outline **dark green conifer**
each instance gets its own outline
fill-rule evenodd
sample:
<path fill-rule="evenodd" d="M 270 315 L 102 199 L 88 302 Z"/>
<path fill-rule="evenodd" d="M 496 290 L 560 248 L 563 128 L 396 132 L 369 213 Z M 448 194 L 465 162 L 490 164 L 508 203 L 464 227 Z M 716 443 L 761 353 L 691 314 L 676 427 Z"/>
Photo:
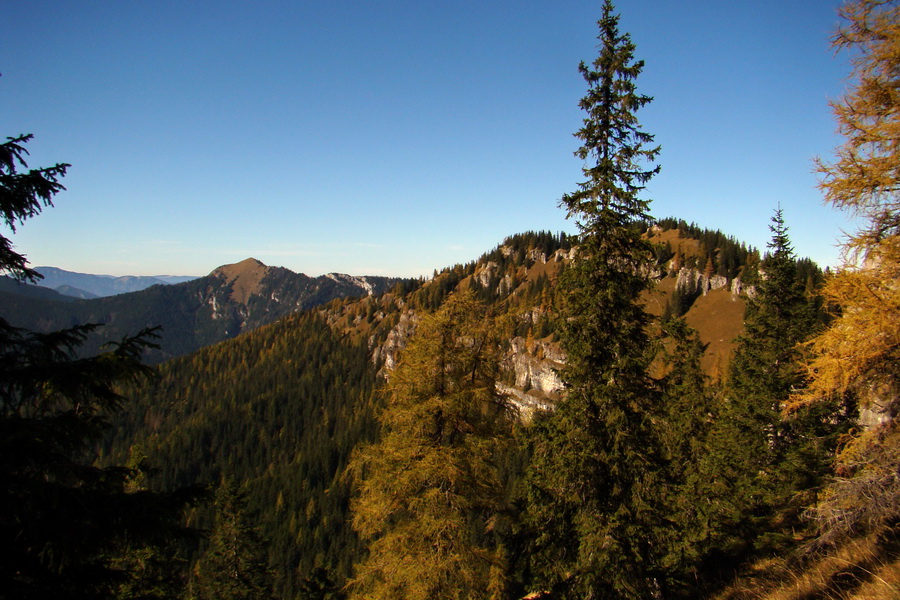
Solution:
<path fill-rule="evenodd" d="M 271 577 L 262 541 L 256 528 L 248 521 L 246 500 L 234 479 L 224 478 L 216 494 L 216 506 L 215 523 L 211 534 L 208 548 L 196 567 L 196 586 L 200 600 L 258 600 L 271 598 Z"/>
<path fill-rule="evenodd" d="M 199 532 L 193 532 L 190 540 L 161 536 L 149 543 L 140 543 L 126 536 L 113 555 L 111 563 L 116 570 L 124 575 L 116 587 L 114 597 L 123 600 L 167 600 L 183 596 L 189 572 L 185 541 L 195 542 Z M 148 464 L 148 458 L 139 445 L 131 446 L 127 463 L 128 475 L 125 485 L 125 491 L 130 494 L 154 496 L 149 487 L 149 478 L 158 473 Z"/>
<path fill-rule="evenodd" d="M 59 182 L 71 165 L 64 163 L 57 164 L 52 167 L 24 170 L 28 168 L 24 158 L 29 153 L 24 145 L 34 138 L 32 134 L 8 137 L 6 142 L 0 145 L 0 219 L 15 232 L 16 225 L 39 214 L 44 207 L 52 206 L 52 199 L 59 192 L 66 188 Z M 40 274 L 29 267 L 26 257 L 14 251 L 10 240 L 4 236 L 0 236 L 0 273 L 11 273 L 16 279 L 35 281 L 41 278 Z"/>
<path fill-rule="evenodd" d="M 187 534 L 181 524 L 182 510 L 194 495 L 188 490 L 162 494 L 135 488 L 129 483 L 137 469 L 119 466 L 95 467 L 96 445 L 109 429 L 111 417 L 126 401 L 119 391 L 124 384 L 143 382 L 153 371 L 140 361 L 144 350 L 153 346 L 154 330 L 148 329 L 110 346 L 98 356 L 79 357 L 85 341 L 98 326 L 83 325 L 48 333 L 36 333 L 16 328 L 0 318 L 0 482 L 0 546 L 4 554 L 0 566 L 0 596 L 19 599 L 114 598 L 128 591 L 129 597 L 160 597 L 159 589 L 127 568 L 128 557 L 153 554 L 158 562 L 165 562 L 170 578 L 178 578 L 177 565 L 153 550 Z M 0 219 L 11 227 L 40 213 L 63 187 L 58 181 L 69 165 L 61 164 L 45 169 L 27 170 L 25 144 L 33 137 L 25 134 L 0 145 Z M 7 272 L 22 280 L 39 278 L 6 237 L 0 235 L 0 272 Z"/>
<path fill-rule="evenodd" d="M 666 516 L 677 532 L 669 540 L 668 551 L 662 563 L 667 573 L 667 585 L 670 590 L 696 587 L 698 566 L 710 532 L 711 516 L 705 497 L 706 480 L 699 467 L 707 451 L 706 445 L 710 427 L 713 402 L 713 391 L 700 363 L 707 347 L 699 339 L 696 331 L 690 328 L 682 318 L 675 318 L 662 321 L 661 332 L 663 349 L 659 360 L 665 372 L 659 380 L 662 390 L 661 410 L 657 423 L 667 463 Z"/>
<path fill-rule="evenodd" d="M 822 415 L 799 413 L 788 421 L 782 416 L 783 408 L 793 391 L 803 386 L 804 378 L 799 368 L 800 344 L 812 335 L 818 318 L 805 292 L 805 278 L 798 277 L 797 264 L 780 208 L 772 218 L 770 249 L 760 264 L 760 279 L 756 286 L 756 295 L 748 299 L 743 332 L 738 338 L 725 385 L 725 400 L 719 411 L 710 441 L 710 452 L 706 458 L 710 486 L 709 493 L 719 510 L 719 549 L 728 554 L 739 554 L 754 549 L 777 548 L 780 533 L 771 526 L 776 514 L 787 509 L 794 494 L 813 485 L 823 472 L 826 432 L 822 427 Z"/>
<path fill-rule="evenodd" d="M 652 246 L 640 235 L 640 224 L 649 220 L 648 202 L 638 196 L 659 167 L 651 165 L 660 148 L 652 145 L 653 137 L 641 130 L 634 113 L 652 99 L 636 92 L 635 81 L 644 64 L 633 59 L 634 45 L 627 34 L 620 34 L 612 2 L 606 0 L 599 23 L 599 55 L 591 67 L 579 66 L 589 90 L 579 105 L 588 114 L 576 136 L 583 142 L 575 154 L 585 161 L 585 181 L 561 202 L 579 229 L 577 255 L 560 280 L 565 299 L 562 340 L 569 358 L 562 375 L 567 385 L 566 396 L 552 416 L 537 423 L 529 481 L 530 520 L 537 533 L 533 558 L 537 587 L 563 597 L 648 598 L 659 595 L 661 476 L 663 457 L 651 422 L 658 398 L 648 374 L 650 318 L 639 299 L 650 284 L 647 276 L 655 258 Z"/>

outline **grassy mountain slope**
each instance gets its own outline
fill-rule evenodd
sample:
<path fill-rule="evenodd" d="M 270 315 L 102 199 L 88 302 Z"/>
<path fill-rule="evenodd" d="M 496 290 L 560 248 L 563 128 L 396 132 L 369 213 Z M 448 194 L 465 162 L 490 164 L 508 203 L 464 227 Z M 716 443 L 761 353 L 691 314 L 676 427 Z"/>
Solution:
<path fill-rule="evenodd" d="M 900 597 L 900 531 L 895 526 L 848 539 L 836 546 L 801 558 L 789 557 L 769 559 L 753 564 L 722 592 L 714 596 L 712 600 L 893 600 Z"/>

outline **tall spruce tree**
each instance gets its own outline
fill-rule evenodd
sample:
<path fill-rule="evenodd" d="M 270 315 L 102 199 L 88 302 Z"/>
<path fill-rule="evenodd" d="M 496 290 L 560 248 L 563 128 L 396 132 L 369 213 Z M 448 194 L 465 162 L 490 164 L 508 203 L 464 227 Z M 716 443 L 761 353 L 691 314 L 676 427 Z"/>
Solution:
<path fill-rule="evenodd" d="M 368 544 L 368 556 L 359 566 L 351 586 L 351 598 L 394 600 L 486 599 L 504 597 L 507 569 L 502 549 L 491 532 L 504 509 L 503 488 L 496 463 L 500 450 L 511 431 L 510 406 L 496 390 L 499 345 L 486 307 L 469 292 L 456 292 L 435 314 L 424 317 L 388 382 L 388 404 L 380 418 L 383 429 L 380 441 L 359 451 L 350 465 L 359 489 L 352 506 L 354 527 Z"/>
<path fill-rule="evenodd" d="M 795 494 L 818 483 L 825 467 L 827 428 L 818 427 L 821 416 L 808 412 L 788 420 L 781 414 L 792 392 L 803 385 L 804 377 L 800 370 L 801 343 L 810 336 L 817 322 L 817 315 L 805 291 L 805 280 L 798 275 L 796 260 L 780 208 L 772 218 L 770 248 L 760 265 L 761 273 L 755 297 L 749 298 L 744 319 L 744 331 L 738 338 L 725 385 L 725 399 L 718 412 L 704 466 L 710 485 L 707 495 L 715 500 L 718 550 L 738 556 L 750 550 L 772 550 L 787 540 L 787 532 L 772 525 L 775 517 L 784 525 Z"/>
<path fill-rule="evenodd" d="M 803 381 L 796 367 L 796 358 L 799 353 L 798 343 L 808 336 L 815 319 L 805 292 L 805 282 L 799 278 L 796 258 L 782 213 L 780 208 L 775 211 L 770 228 L 772 235 L 767 252 L 760 266 L 761 278 L 754 297 L 749 298 L 744 319 L 744 332 L 738 339 L 738 347 L 729 368 L 729 379 L 732 386 L 741 389 L 764 388 L 768 396 L 784 400 L 784 392 Z"/>
<path fill-rule="evenodd" d="M 651 422 L 658 396 L 648 372 L 650 358 L 648 328 L 651 319 L 639 299 L 650 284 L 648 276 L 654 257 L 652 246 L 641 236 L 639 225 L 648 219 L 648 202 L 638 196 L 659 167 L 651 165 L 659 151 L 652 136 L 642 131 L 634 113 L 652 99 L 636 92 L 635 81 L 644 64 L 633 59 L 634 46 L 628 34 L 620 34 L 612 1 L 605 1 L 599 22 L 599 54 L 591 68 L 582 63 L 579 69 L 589 88 L 579 105 L 587 114 L 576 136 L 583 142 L 575 154 L 584 161 L 584 180 L 576 191 L 563 197 L 561 203 L 579 229 L 577 255 L 560 280 L 565 300 L 562 339 L 568 358 L 562 375 L 567 387 L 565 397 L 551 416 L 536 423 L 529 481 L 530 523 L 537 533 L 533 557 L 536 587 L 562 598 L 652 598 L 660 594 L 661 476 L 664 460 Z"/>
<path fill-rule="evenodd" d="M 658 361 L 664 372 L 659 381 L 662 389 L 661 412 L 657 423 L 667 464 L 666 516 L 677 529 L 677 534 L 668 540 L 667 551 L 662 563 L 668 575 L 667 580 L 670 592 L 678 588 L 696 588 L 703 549 L 710 534 L 711 517 L 708 503 L 698 500 L 706 498 L 706 480 L 699 468 L 706 453 L 714 398 L 713 389 L 701 364 L 707 345 L 701 342 L 697 332 L 688 326 L 683 317 L 662 320 L 660 330 L 662 349 Z"/>

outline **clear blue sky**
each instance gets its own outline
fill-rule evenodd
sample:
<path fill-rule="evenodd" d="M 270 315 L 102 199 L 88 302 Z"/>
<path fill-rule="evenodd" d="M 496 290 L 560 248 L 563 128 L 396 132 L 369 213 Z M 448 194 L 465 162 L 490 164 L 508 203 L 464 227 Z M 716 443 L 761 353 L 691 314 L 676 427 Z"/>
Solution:
<path fill-rule="evenodd" d="M 595 57 L 600 0 L 447 1 L 389 0 L 182 1 L 34 0 L 7 3 L 0 14 L 0 135 L 32 134 L 31 167 L 69 161 L 73 166 L 54 207 L 23 225 L 12 239 L 33 264 L 103 274 L 199 274 L 248 257 L 313 275 L 328 272 L 411 276 L 476 258 L 511 234 L 527 230 L 574 230 L 556 203 L 579 182 L 581 162 L 572 155 L 582 117 L 577 104 L 585 89 L 576 66 Z M 829 155 L 838 142 L 828 100 L 840 97 L 848 72 L 846 57 L 835 57 L 827 41 L 837 22 L 838 0 L 619 0 L 615 5 L 646 66 L 638 89 L 656 99 L 637 116 L 662 146 L 662 171 L 647 190 L 655 217 L 678 216 L 764 247 L 772 210 L 781 203 L 798 253 L 828 265 L 837 263 L 836 243 L 848 221 L 820 200 L 811 158 Z"/>

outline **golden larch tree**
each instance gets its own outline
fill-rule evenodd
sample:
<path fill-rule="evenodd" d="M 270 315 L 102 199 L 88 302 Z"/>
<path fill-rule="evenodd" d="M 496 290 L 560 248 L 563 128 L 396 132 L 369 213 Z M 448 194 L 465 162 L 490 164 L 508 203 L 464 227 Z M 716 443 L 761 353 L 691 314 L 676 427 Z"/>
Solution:
<path fill-rule="evenodd" d="M 483 599 L 503 597 L 505 566 L 501 549 L 490 531 L 502 509 L 503 486 L 494 462 L 511 431 L 511 410 L 506 398 L 496 392 L 499 346 L 486 307 L 467 291 L 453 294 L 435 314 L 424 317 L 389 378 L 387 404 L 379 419 L 383 430 L 379 442 L 357 451 L 349 467 L 358 488 L 352 504 L 353 526 L 368 545 L 368 556 L 357 568 L 351 587 L 351 598 L 394 600 Z"/>
<path fill-rule="evenodd" d="M 851 391 L 859 392 L 862 403 L 878 398 L 881 403 L 897 397 L 900 372 L 900 234 L 900 4 L 895 0 L 853 0 L 841 9 L 843 23 L 834 39 L 835 48 L 852 52 L 853 76 L 852 85 L 841 100 L 833 103 L 839 131 L 846 139 L 831 163 L 817 161 L 826 201 L 858 217 L 861 227 L 845 244 L 845 265 L 825 286 L 824 295 L 840 312 L 830 328 L 811 342 L 810 387 L 797 398 L 800 402 Z"/>
<path fill-rule="evenodd" d="M 842 98 L 833 104 L 839 132 L 846 138 L 832 162 L 817 161 L 826 202 L 850 212 L 860 223 L 860 229 L 845 242 L 845 266 L 827 281 L 822 294 L 835 310 L 835 319 L 825 331 L 809 342 L 808 387 L 794 396 L 794 406 L 828 398 L 853 398 L 860 404 L 860 433 L 849 439 L 839 457 L 836 476 L 812 513 L 818 520 L 823 541 L 878 528 L 900 516 L 900 485 L 895 474 L 900 459 L 900 430 L 897 419 L 900 402 L 900 2 L 896 0 L 849 0 L 841 9 L 842 22 L 833 41 L 838 50 L 850 52 L 853 68 L 850 86 Z"/>

